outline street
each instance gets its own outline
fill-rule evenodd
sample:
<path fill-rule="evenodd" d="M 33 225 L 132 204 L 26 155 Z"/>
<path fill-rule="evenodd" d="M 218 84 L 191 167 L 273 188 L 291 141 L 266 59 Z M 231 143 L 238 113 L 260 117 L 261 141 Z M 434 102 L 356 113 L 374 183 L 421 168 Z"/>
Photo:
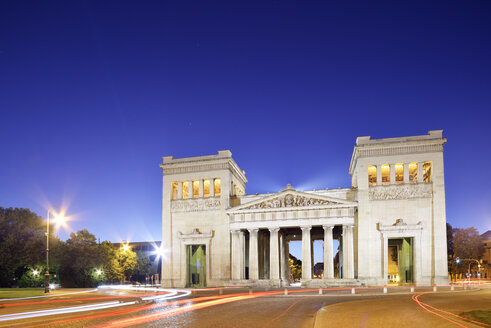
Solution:
<path fill-rule="evenodd" d="M 137 289 L 102 288 L 76 293 L 61 294 L 57 296 L 0 301 L 0 327 L 156 327 L 368 327 L 390 327 L 396 325 L 400 327 L 489 327 L 489 325 L 474 323 L 455 316 L 463 312 L 474 310 L 489 310 L 491 306 L 491 289 L 485 285 L 475 289 L 465 289 L 457 286 L 453 292 L 447 287 L 439 287 L 437 293 L 430 288 L 416 288 L 413 294 L 408 287 L 389 287 L 386 295 L 381 287 L 357 288 L 352 295 L 352 288 L 336 288 L 324 289 L 321 296 L 318 289 L 290 288 L 286 296 L 284 289 L 273 290 L 237 288 L 214 288 L 194 290 L 179 290 L 155 288 Z"/>

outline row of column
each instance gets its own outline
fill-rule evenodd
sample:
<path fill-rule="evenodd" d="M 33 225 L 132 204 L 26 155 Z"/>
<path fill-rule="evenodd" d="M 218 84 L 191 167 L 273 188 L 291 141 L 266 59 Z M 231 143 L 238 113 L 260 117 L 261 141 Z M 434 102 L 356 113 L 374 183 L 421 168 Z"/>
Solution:
<path fill-rule="evenodd" d="M 270 280 L 277 281 L 281 280 L 285 281 L 289 280 L 288 268 L 289 250 L 288 243 L 285 239 L 285 235 L 279 234 L 279 228 L 269 228 L 270 236 Z M 244 279 L 245 249 L 245 237 L 243 231 L 239 230 L 232 230 L 232 279 L 237 280 Z M 354 279 L 354 273 L 353 225 L 343 225 L 343 237 L 341 242 L 343 253 L 343 279 Z M 312 260 L 313 256 L 312 247 L 311 232 L 312 226 L 301 226 L 302 234 L 302 280 L 308 280 L 312 279 Z M 334 279 L 333 242 L 333 225 L 323 225 L 324 233 L 324 279 Z M 248 229 L 249 233 L 249 280 L 259 280 L 258 229 Z"/>
<path fill-rule="evenodd" d="M 403 163 L 404 168 L 403 169 L 403 183 L 406 184 L 410 183 L 409 178 L 409 163 Z M 389 177 L 389 184 L 396 184 L 395 171 L 395 164 L 389 164 L 390 166 Z M 376 169 L 377 179 L 376 186 L 382 185 L 382 164 L 378 164 L 380 165 L 376 165 L 377 171 Z M 418 170 L 418 176 L 417 174 L 418 183 L 423 183 L 423 166 L 424 162 L 417 162 Z"/>

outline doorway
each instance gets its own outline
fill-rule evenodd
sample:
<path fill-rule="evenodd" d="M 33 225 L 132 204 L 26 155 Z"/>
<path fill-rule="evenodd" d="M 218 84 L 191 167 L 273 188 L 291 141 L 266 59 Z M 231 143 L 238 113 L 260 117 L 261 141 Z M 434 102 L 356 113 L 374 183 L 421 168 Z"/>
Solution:
<path fill-rule="evenodd" d="M 388 239 L 388 279 L 389 283 L 398 284 L 409 284 L 414 282 L 413 275 L 413 238 L 409 237 L 402 238 Z"/>
<path fill-rule="evenodd" d="M 190 287 L 199 288 L 206 287 L 206 245 L 187 245 L 187 257 L 186 261 L 187 275 L 186 287 Z"/>

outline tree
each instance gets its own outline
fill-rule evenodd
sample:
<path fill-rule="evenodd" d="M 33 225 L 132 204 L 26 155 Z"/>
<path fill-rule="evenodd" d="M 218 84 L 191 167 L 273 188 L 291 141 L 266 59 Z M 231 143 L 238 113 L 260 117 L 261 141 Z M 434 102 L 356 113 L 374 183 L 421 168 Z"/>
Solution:
<path fill-rule="evenodd" d="M 297 259 L 297 258 L 290 254 L 289 255 L 290 277 L 291 280 L 296 281 L 301 279 L 302 273 L 302 261 Z"/>
<path fill-rule="evenodd" d="M 108 259 L 102 246 L 98 244 L 94 235 L 84 229 L 70 234 L 70 238 L 66 242 L 61 249 L 59 271 L 61 283 L 65 287 L 91 287 L 96 286 L 101 279 L 97 273 L 104 267 Z"/>
<path fill-rule="evenodd" d="M 114 251 L 114 256 L 112 259 L 108 274 L 110 279 L 119 281 L 122 283 L 126 281 L 130 276 L 137 265 L 137 256 L 135 252 L 128 248 L 122 246 L 118 249 Z"/>
<path fill-rule="evenodd" d="M 23 275 L 34 267 L 41 265 L 45 263 L 46 253 L 46 225 L 43 218 L 32 212 L 28 209 L 20 208 L 6 208 L 0 207 L 0 286 L 7 286 L 16 285 Z M 50 238 L 50 250 L 56 251 L 60 243 L 59 239 L 51 235 Z"/>
<path fill-rule="evenodd" d="M 483 252 L 483 241 L 481 236 L 475 227 L 464 229 L 455 229 L 453 239 L 453 250 L 455 258 L 466 259 L 479 259 Z M 457 266 L 459 273 L 466 272 L 468 268 L 469 262 L 463 261 Z"/>
<path fill-rule="evenodd" d="M 139 251 L 136 251 L 137 259 L 137 263 L 133 271 L 133 275 L 135 280 L 140 282 L 144 281 L 148 274 L 150 274 L 151 264 L 150 258 Z"/>

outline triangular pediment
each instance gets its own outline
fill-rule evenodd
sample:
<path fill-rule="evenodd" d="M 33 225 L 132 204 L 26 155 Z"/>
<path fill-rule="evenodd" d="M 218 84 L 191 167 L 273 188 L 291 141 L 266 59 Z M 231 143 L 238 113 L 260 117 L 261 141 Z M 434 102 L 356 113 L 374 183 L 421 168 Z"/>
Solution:
<path fill-rule="evenodd" d="M 321 207 L 340 206 L 338 205 L 351 206 L 356 206 L 357 202 L 322 195 L 318 195 L 306 192 L 297 191 L 290 186 L 287 186 L 284 190 L 278 193 L 266 196 L 262 198 L 231 208 L 228 212 L 239 212 L 251 210 L 270 209 L 293 208 L 315 207 L 316 208 Z"/>

